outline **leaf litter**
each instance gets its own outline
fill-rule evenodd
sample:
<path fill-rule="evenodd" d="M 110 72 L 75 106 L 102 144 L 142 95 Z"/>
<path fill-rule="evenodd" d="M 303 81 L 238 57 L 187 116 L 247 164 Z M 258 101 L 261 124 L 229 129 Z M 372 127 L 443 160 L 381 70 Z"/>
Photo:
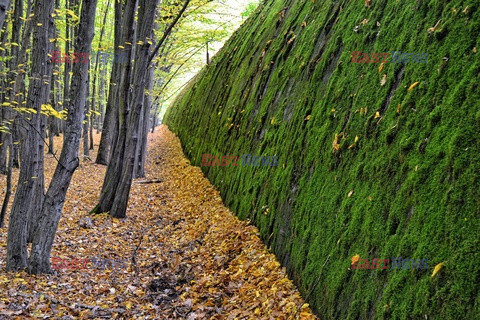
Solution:
<path fill-rule="evenodd" d="M 274 256 L 260 240 L 257 228 L 235 217 L 223 204 L 219 193 L 202 174 L 200 168 L 192 166 L 182 152 L 179 140 L 165 126 L 161 126 L 157 131 L 149 136 L 149 148 L 146 166 L 146 177 L 135 181 L 132 186 L 126 220 L 111 219 L 107 214 L 89 216 L 88 212 L 96 205 L 106 168 L 89 161 L 82 161 L 75 174 L 68 192 L 63 215 L 59 225 L 51 256 L 68 261 L 75 259 L 91 259 L 82 268 L 56 269 L 50 275 L 29 275 L 25 272 L 5 272 L 7 227 L 0 228 L 0 319 L 100 319 L 104 318 L 127 319 L 317 319 L 313 314 Z M 56 165 L 55 158 L 46 154 L 45 168 L 47 185 Z M 126 264 L 94 264 L 99 261 L 126 261 Z M 14 170 L 14 181 L 18 180 L 18 170 Z M 61 145 L 61 136 L 55 140 L 57 146 Z M 95 134 L 95 142 L 98 146 L 100 136 Z M 5 193 L 3 178 L 0 185 Z M 90 157 L 95 160 L 96 151 Z"/>

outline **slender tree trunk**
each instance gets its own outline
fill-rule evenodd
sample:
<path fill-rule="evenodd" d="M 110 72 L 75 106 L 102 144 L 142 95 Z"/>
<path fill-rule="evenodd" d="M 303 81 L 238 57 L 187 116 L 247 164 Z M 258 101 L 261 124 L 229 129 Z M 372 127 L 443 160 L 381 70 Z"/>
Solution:
<path fill-rule="evenodd" d="M 73 72 L 72 85 L 70 94 L 70 103 L 68 109 L 68 116 L 63 146 L 59 161 L 45 197 L 38 223 L 37 228 L 35 229 L 31 253 L 28 265 L 28 271 L 34 274 L 51 272 L 50 267 L 50 253 L 55 235 L 62 212 L 67 190 L 74 172 L 79 163 L 78 156 L 78 150 L 80 142 L 87 91 L 88 79 L 88 64 L 77 63 L 74 67 Z M 95 15 L 97 0 L 84 0 L 82 8 L 78 34 L 75 47 L 75 51 L 90 53 L 94 30 Z"/>
<path fill-rule="evenodd" d="M 131 47 L 127 47 L 124 52 L 128 55 L 127 64 L 115 64 L 113 69 L 118 68 L 118 79 L 112 77 L 111 82 L 117 83 L 117 88 L 119 96 L 116 100 L 119 106 L 118 115 L 118 134 L 114 135 L 115 140 L 111 153 L 111 158 L 108 163 L 107 170 L 101 192 L 99 204 L 91 211 L 94 213 L 109 212 L 113 204 L 116 189 L 119 183 L 121 169 L 123 164 L 123 157 L 126 127 L 126 117 L 129 111 L 130 74 L 131 72 L 131 56 L 132 52 Z M 128 0 L 125 9 L 121 35 L 122 43 L 133 43 L 134 32 L 133 28 L 135 15 L 137 4 L 137 0 Z M 107 113 L 108 111 L 108 103 L 107 105 Z"/>
<path fill-rule="evenodd" d="M 157 121 L 158 105 L 155 105 L 154 110 L 153 118 L 152 122 L 151 133 L 154 133 L 156 127 Z"/>
<path fill-rule="evenodd" d="M 3 27 L 6 16 L 6 12 L 8 11 L 10 4 L 11 1 L 9 0 L 0 0 L 0 30 Z"/>
<path fill-rule="evenodd" d="M 123 140 L 125 144 L 123 158 L 124 161 L 120 173 L 120 183 L 118 184 L 113 203 L 110 213 L 113 217 L 122 218 L 126 216 L 126 212 L 129 194 L 133 177 L 135 157 L 139 134 L 139 127 L 145 93 L 147 68 L 151 48 L 147 41 L 153 37 L 153 28 L 156 8 L 158 4 L 158 0 L 141 0 L 139 7 L 139 25 L 138 40 L 143 44 L 137 46 L 135 57 L 135 65 L 133 77 L 133 93 L 131 97 L 131 109 L 128 114 L 126 131 L 122 132 L 124 136 Z"/>
<path fill-rule="evenodd" d="M 153 88 L 154 67 L 150 67 L 147 72 L 146 79 L 146 84 L 147 88 L 146 93 L 144 96 L 144 102 L 141 119 L 139 133 L 140 138 L 137 147 L 137 153 L 135 159 L 135 171 L 134 178 L 141 178 L 145 177 L 145 165 L 147 148 L 148 136 L 150 125 L 150 116 L 152 101 L 151 93 Z"/>
<path fill-rule="evenodd" d="M 104 67 L 100 68 L 100 76 L 99 97 L 99 108 L 100 116 L 98 117 L 97 128 L 97 134 L 101 132 L 101 129 L 104 122 L 105 116 L 105 88 L 107 79 L 106 78 L 106 69 L 107 68 Z"/>
<path fill-rule="evenodd" d="M 28 91 L 28 98 L 26 102 L 26 107 L 35 109 L 37 113 L 31 115 L 31 120 L 25 119 L 20 123 L 22 135 L 21 158 L 19 181 L 12 207 L 9 223 L 7 249 L 7 270 L 18 270 L 27 267 L 27 248 L 28 224 L 34 210 L 38 210 L 39 207 L 33 207 L 34 204 L 43 203 L 43 190 L 39 190 L 39 185 L 43 184 L 43 148 L 41 149 L 42 122 L 41 105 L 48 102 L 51 78 L 48 53 L 49 45 L 49 34 L 48 30 L 51 26 L 51 15 L 53 11 L 53 1 L 36 0 L 34 7 L 34 18 L 35 22 L 34 35 L 34 44 L 32 52 L 32 77 Z"/>
<path fill-rule="evenodd" d="M 89 115 L 90 104 L 86 98 L 85 103 L 84 110 L 83 133 L 83 152 L 84 160 L 88 159 L 89 157 L 89 120 L 87 116 L 88 115 Z M 90 86 L 90 73 L 88 73 L 87 82 L 87 87 L 86 94 L 87 98 L 89 96 Z"/>
<path fill-rule="evenodd" d="M 48 129 L 48 154 L 54 154 L 54 144 L 55 126 L 55 122 L 56 118 L 52 117 L 48 117 L 47 121 Z M 55 84 L 52 88 L 50 95 L 51 95 L 51 101 L 53 105 L 56 105 L 56 101 L 55 92 L 54 87 L 55 89 Z M 53 84 L 55 81 L 55 77 L 52 72 L 52 76 L 51 81 Z"/>
<path fill-rule="evenodd" d="M 112 143 L 116 137 L 115 131 L 117 131 L 118 123 L 118 99 L 120 79 L 121 65 L 118 63 L 114 63 L 112 69 L 110 80 L 109 89 L 100 142 L 96 160 L 97 164 L 107 165 L 110 158 Z M 115 17 L 114 52 L 117 57 L 122 51 L 118 46 L 126 41 L 122 41 L 124 30 L 131 27 L 125 26 L 125 21 L 130 22 L 130 16 L 127 16 L 130 11 L 128 11 L 129 6 L 133 5 L 134 1 L 128 0 L 125 9 L 122 8 L 122 2 L 118 1 L 115 2 Z M 129 68 L 131 57 L 129 53 L 128 57 L 129 61 L 127 63 Z"/>
<path fill-rule="evenodd" d="M 33 22 L 33 19 L 27 19 L 31 16 L 33 1 L 29 0 L 27 2 L 27 9 L 25 15 L 25 19 L 26 21 L 22 36 L 21 50 L 19 51 L 18 58 L 18 65 L 25 65 L 27 61 L 27 51 L 30 47 Z M 19 159 L 20 153 L 20 146 L 19 142 L 21 138 L 20 129 L 18 123 L 22 121 L 21 117 L 17 115 L 13 125 L 12 135 L 13 145 L 13 168 L 20 168 L 20 163 Z M 25 99 L 26 92 L 25 77 L 26 72 L 18 72 L 16 75 L 14 85 L 14 89 L 12 93 L 12 97 L 16 102 L 17 105 L 22 105 Z"/>
<path fill-rule="evenodd" d="M 11 59 L 8 67 L 9 71 L 5 80 L 5 84 L 6 90 L 2 90 L 3 93 L 11 99 L 15 98 L 14 88 L 11 84 L 14 79 L 17 72 L 19 47 L 11 45 Z M 11 37 L 10 42 L 19 43 L 22 24 L 21 18 L 23 14 L 23 0 L 15 0 L 14 12 L 12 18 L 15 23 L 12 23 Z M 5 174 L 8 172 L 7 153 L 9 149 L 9 143 L 11 143 L 11 129 L 10 132 L 0 132 L 0 140 L 2 144 L 0 147 L 0 173 Z M 10 108 L 2 108 L 2 124 L 11 128 L 10 124 L 14 114 Z M 1 21 L 2 17 L 6 12 L 2 12 L 2 1 L 0 1 L 0 30 L 2 27 L 3 21 Z M 6 38 L 7 34 L 5 31 L 4 35 Z M 8 2 L 7 8 L 10 4 Z M 11 154 L 8 157 L 11 157 Z"/>
<path fill-rule="evenodd" d="M 13 146 L 12 141 L 9 141 L 8 145 L 9 145 L 8 165 L 7 169 L 6 186 L 6 191 L 3 203 L 0 214 L 0 227 L 4 227 L 4 220 L 9 202 L 11 196 L 12 188 L 12 177 L 13 155 Z M 11 135 L 8 139 L 11 140 Z"/>

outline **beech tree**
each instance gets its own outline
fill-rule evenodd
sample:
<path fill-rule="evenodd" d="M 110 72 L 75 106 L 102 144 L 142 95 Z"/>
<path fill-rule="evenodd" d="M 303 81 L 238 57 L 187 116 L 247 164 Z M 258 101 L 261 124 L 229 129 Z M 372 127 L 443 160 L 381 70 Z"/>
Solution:
<path fill-rule="evenodd" d="M 6 15 L 7 10 L 9 9 L 10 3 L 12 1 L 8 0 L 0 0 L 0 30 L 3 27 Z"/>
<path fill-rule="evenodd" d="M 190 0 L 185 0 L 182 7 L 165 31 L 162 37 L 152 51 L 153 28 L 156 8 L 158 4 L 158 0 L 140 0 L 138 19 L 139 26 L 133 73 L 134 77 L 130 78 L 130 70 L 127 65 L 118 82 L 120 92 L 119 107 L 119 128 L 118 135 L 112 150 L 112 156 L 108 164 L 99 202 L 91 213 L 109 212 L 111 216 L 119 218 L 125 217 L 130 189 L 133 179 L 141 116 L 144 103 L 144 93 L 146 85 L 147 69 L 153 58 L 161 47 L 189 5 Z M 130 15 L 125 14 L 125 24 L 123 28 L 126 40 L 134 35 L 133 20 L 129 21 Z M 129 0 L 126 10 L 134 7 Z M 134 88 L 130 95 L 130 82 Z M 126 30 L 129 25 L 132 29 Z M 133 41 L 124 41 L 131 43 Z"/>
<path fill-rule="evenodd" d="M 28 117 L 23 117 L 19 123 L 21 142 L 21 158 L 19 178 L 19 182 L 13 203 L 9 221 L 7 251 L 7 270 L 19 270 L 27 267 L 27 243 L 29 222 L 34 220 L 33 215 L 43 203 L 44 182 L 43 171 L 43 138 L 41 106 L 47 104 L 50 92 L 51 66 L 49 62 L 49 34 L 48 29 L 54 24 L 51 15 L 53 11 L 53 1 L 35 0 L 33 9 L 34 19 L 32 59 L 32 75 L 29 86 L 26 107 L 33 111 Z"/>
<path fill-rule="evenodd" d="M 32 251 L 29 260 L 28 272 L 33 273 L 42 273 L 50 271 L 50 253 L 57 227 L 61 216 L 67 190 L 74 172 L 79 163 L 78 152 L 82 130 L 82 121 L 84 117 L 84 113 L 87 94 L 89 64 L 76 63 L 73 67 L 73 73 L 64 141 L 61 154 L 53 177 L 49 186 L 35 230 L 32 245 Z M 83 0 L 81 19 L 75 46 L 75 52 L 90 53 L 94 30 L 94 23 L 97 0 Z"/>
<path fill-rule="evenodd" d="M 45 127 L 45 117 L 42 113 L 42 106 L 48 103 L 52 68 L 49 51 L 51 47 L 49 40 L 54 32 L 54 27 L 52 15 L 53 9 L 53 1 L 43 1 L 39 0 L 34 3 L 35 25 L 34 30 L 34 46 L 32 52 L 32 77 L 28 92 L 27 109 L 34 110 L 28 119 L 23 120 L 22 134 L 26 137 L 22 141 L 21 164 L 19 182 L 12 209 L 8 233 L 7 258 L 7 270 L 19 270 L 27 267 L 27 238 L 30 232 L 32 240 L 32 249 L 28 264 L 28 270 L 32 273 L 50 272 L 50 252 L 56 230 L 62 211 L 66 193 L 72 176 L 78 164 L 78 154 L 87 93 L 88 77 L 88 64 L 74 63 L 72 81 L 70 91 L 67 122 L 63 146 L 56 170 L 45 196 L 43 184 L 43 146 Z M 97 0 L 83 0 L 81 19 L 75 46 L 76 52 L 90 52 L 93 37 L 95 13 Z"/>

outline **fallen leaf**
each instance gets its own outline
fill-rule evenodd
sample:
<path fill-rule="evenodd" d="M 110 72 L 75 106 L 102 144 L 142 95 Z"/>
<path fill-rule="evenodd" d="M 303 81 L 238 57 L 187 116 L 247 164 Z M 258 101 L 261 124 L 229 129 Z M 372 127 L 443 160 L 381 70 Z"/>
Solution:
<path fill-rule="evenodd" d="M 385 73 L 382 77 L 381 82 L 380 81 L 381 86 L 384 86 L 386 83 L 387 79 L 387 75 Z"/>
<path fill-rule="evenodd" d="M 420 83 L 418 81 L 414 83 L 408 88 L 408 91 L 410 91 Z"/>
<path fill-rule="evenodd" d="M 379 67 L 378 69 L 378 73 L 379 73 L 383 70 L 384 66 L 384 63 L 382 62 Z"/>
<path fill-rule="evenodd" d="M 360 24 L 363 25 L 367 24 L 369 20 L 367 19 L 363 19 Z"/>
<path fill-rule="evenodd" d="M 353 195 L 354 191 L 355 190 L 351 190 L 348 194 L 348 198 L 349 198 Z"/>
<path fill-rule="evenodd" d="M 441 21 L 441 20 L 442 19 L 438 20 L 434 27 L 428 28 L 427 31 L 428 33 L 435 32 L 438 28 Z"/>
<path fill-rule="evenodd" d="M 437 264 L 434 268 L 433 272 L 431 276 L 432 278 L 441 270 L 444 265 L 444 262 L 440 262 L 442 263 Z"/>
<path fill-rule="evenodd" d="M 355 255 L 351 257 L 352 265 L 356 263 L 361 259 L 359 254 L 355 254 Z"/>

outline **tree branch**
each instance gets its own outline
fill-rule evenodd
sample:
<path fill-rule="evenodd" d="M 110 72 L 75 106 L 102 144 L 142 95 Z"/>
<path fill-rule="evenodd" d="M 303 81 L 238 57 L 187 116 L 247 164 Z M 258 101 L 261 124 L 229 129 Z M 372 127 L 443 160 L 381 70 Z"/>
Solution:
<path fill-rule="evenodd" d="M 164 42 L 171 32 L 173 28 L 177 23 L 179 21 L 183 14 L 186 10 L 191 0 L 185 0 L 184 4 L 182 8 L 175 18 L 165 31 L 162 37 L 158 43 L 154 50 L 150 55 L 148 59 L 147 66 L 150 65 L 151 62 Z"/>

